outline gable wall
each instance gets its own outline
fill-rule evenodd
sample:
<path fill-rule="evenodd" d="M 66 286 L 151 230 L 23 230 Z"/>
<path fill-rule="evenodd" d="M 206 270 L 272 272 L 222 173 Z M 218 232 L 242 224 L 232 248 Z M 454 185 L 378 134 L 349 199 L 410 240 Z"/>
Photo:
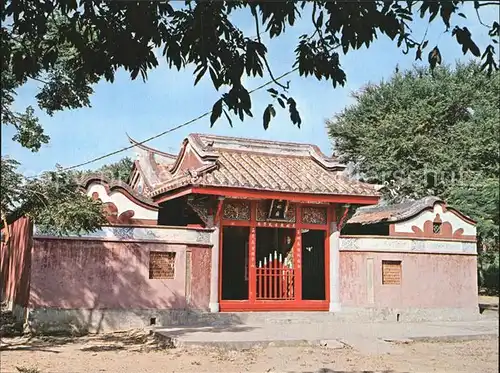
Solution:
<path fill-rule="evenodd" d="M 118 216 L 127 211 L 133 211 L 134 213 L 132 217 L 134 219 L 147 220 L 152 222 L 156 222 L 158 217 L 158 211 L 143 207 L 139 205 L 130 199 L 123 193 L 119 191 L 111 191 L 109 194 L 104 185 L 97 183 L 92 183 L 87 190 L 87 195 L 91 197 L 97 196 L 93 193 L 97 193 L 98 198 L 100 198 L 103 203 L 113 203 L 116 207 Z"/>
<path fill-rule="evenodd" d="M 204 163 L 197 155 L 190 144 L 187 144 L 186 147 L 183 157 L 177 170 L 174 174 L 174 176 L 179 174 L 181 172 L 190 169 L 196 169 L 204 165 Z"/>
<path fill-rule="evenodd" d="M 423 211 L 418 215 L 408 220 L 391 224 L 390 234 L 396 236 L 414 236 L 432 238 L 461 239 L 468 240 L 475 240 L 476 236 L 476 229 L 475 225 L 465 220 L 452 210 L 448 210 L 441 204 L 435 203 L 433 210 L 427 210 Z M 432 231 L 432 226 L 435 221 L 440 221 L 442 225 L 442 233 L 435 235 Z"/>

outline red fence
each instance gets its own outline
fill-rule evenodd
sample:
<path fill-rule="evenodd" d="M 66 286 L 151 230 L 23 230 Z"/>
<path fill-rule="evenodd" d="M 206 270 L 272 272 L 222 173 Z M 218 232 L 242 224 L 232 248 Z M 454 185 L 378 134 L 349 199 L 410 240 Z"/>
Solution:
<path fill-rule="evenodd" d="M 275 251 L 274 255 L 274 259 L 270 253 L 269 261 L 264 257 L 264 262 L 260 262 L 256 269 L 256 300 L 295 300 L 294 281 L 295 273 L 293 268 L 291 268 L 284 263 L 281 253 L 279 257 Z"/>

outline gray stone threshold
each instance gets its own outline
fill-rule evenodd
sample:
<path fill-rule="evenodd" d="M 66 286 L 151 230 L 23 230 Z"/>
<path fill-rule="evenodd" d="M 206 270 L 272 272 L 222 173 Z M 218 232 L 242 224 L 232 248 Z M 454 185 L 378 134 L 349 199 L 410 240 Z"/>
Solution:
<path fill-rule="evenodd" d="M 154 332 L 156 337 L 172 344 L 177 347 L 193 348 L 198 347 L 208 347 L 228 349 L 247 349 L 261 347 L 271 347 L 322 346 L 328 348 L 353 348 L 362 352 L 373 353 L 382 353 L 389 351 L 398 344 L 416 342 L 451 342 L 483 339 L 498 338 L 498 319 L 463 322 L 402 323 L 351 323 L 304 324 L 272 325 L 274 324 L 250 325 L 183 327 L 157 328 Z"/>

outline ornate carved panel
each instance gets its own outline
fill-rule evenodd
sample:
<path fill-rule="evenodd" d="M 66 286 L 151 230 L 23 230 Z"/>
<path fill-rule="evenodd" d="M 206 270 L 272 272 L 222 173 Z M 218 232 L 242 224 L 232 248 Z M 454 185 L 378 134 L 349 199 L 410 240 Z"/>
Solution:
<path fill-rule="evenodd" d="M 269 211 L 270 201 L 264 200 L 257 203 L 256 220 L 261 222 L 268 221 L 268 217 Z M 296 223 L 296 203 L 289 203 L 285 218 L 285 219 L 279 221 L 283 221 L 281 222 Z"/>
<path fill-rule="evenodd" d="M 311 224 L 326 225 L 327 223 L 327 207 L 314 207 L 306 206 L 302 208 L 302 222 L 307 224 Z"/>
<path fill-rule="evenodd" d="M 204 223 L 207 225 L 209 224 L 209 212 L 210 200 L 207 198 L 203 199 L 199 198 L 191 198 L 193 199 L 188 199 L 188 204 Z"/>
<path fill-rule="evenodd" d="M 223 219 L 232 220 L 250 220 L 250 201 L 244 200 L 228 200 L 224 202 L 223 213 Z"/>

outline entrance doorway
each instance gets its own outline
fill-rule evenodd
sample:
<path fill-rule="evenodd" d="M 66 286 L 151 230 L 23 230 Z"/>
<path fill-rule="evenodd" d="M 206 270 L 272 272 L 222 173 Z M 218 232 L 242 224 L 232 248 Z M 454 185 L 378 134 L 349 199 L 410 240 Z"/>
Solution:
<path fill-rule="evenodd" d="M 249 289 L 248 280 L 248 257 L 249 227 L 231 226 L 223 226 L 222 267 L 222 283 L 221 300 L 248 300 Z"/>
<path fill-rule="evenodd" d="M 256 238 L 255 277 L 256 285 L 255 290 L 256 300 L 285 300 L 289 301 L 295 299 L 295 283 L 294 254 L 293 250 L 295 242 L 296 229 L 272 228 L 262 228 L 256 228 Z"/>
<path fill-rule="evenodd" d="M 302 300 L 326 300 L 325 277 L 325 235 L 327 233 L 323 230 L 316 230 L 302 229 Z"/>

